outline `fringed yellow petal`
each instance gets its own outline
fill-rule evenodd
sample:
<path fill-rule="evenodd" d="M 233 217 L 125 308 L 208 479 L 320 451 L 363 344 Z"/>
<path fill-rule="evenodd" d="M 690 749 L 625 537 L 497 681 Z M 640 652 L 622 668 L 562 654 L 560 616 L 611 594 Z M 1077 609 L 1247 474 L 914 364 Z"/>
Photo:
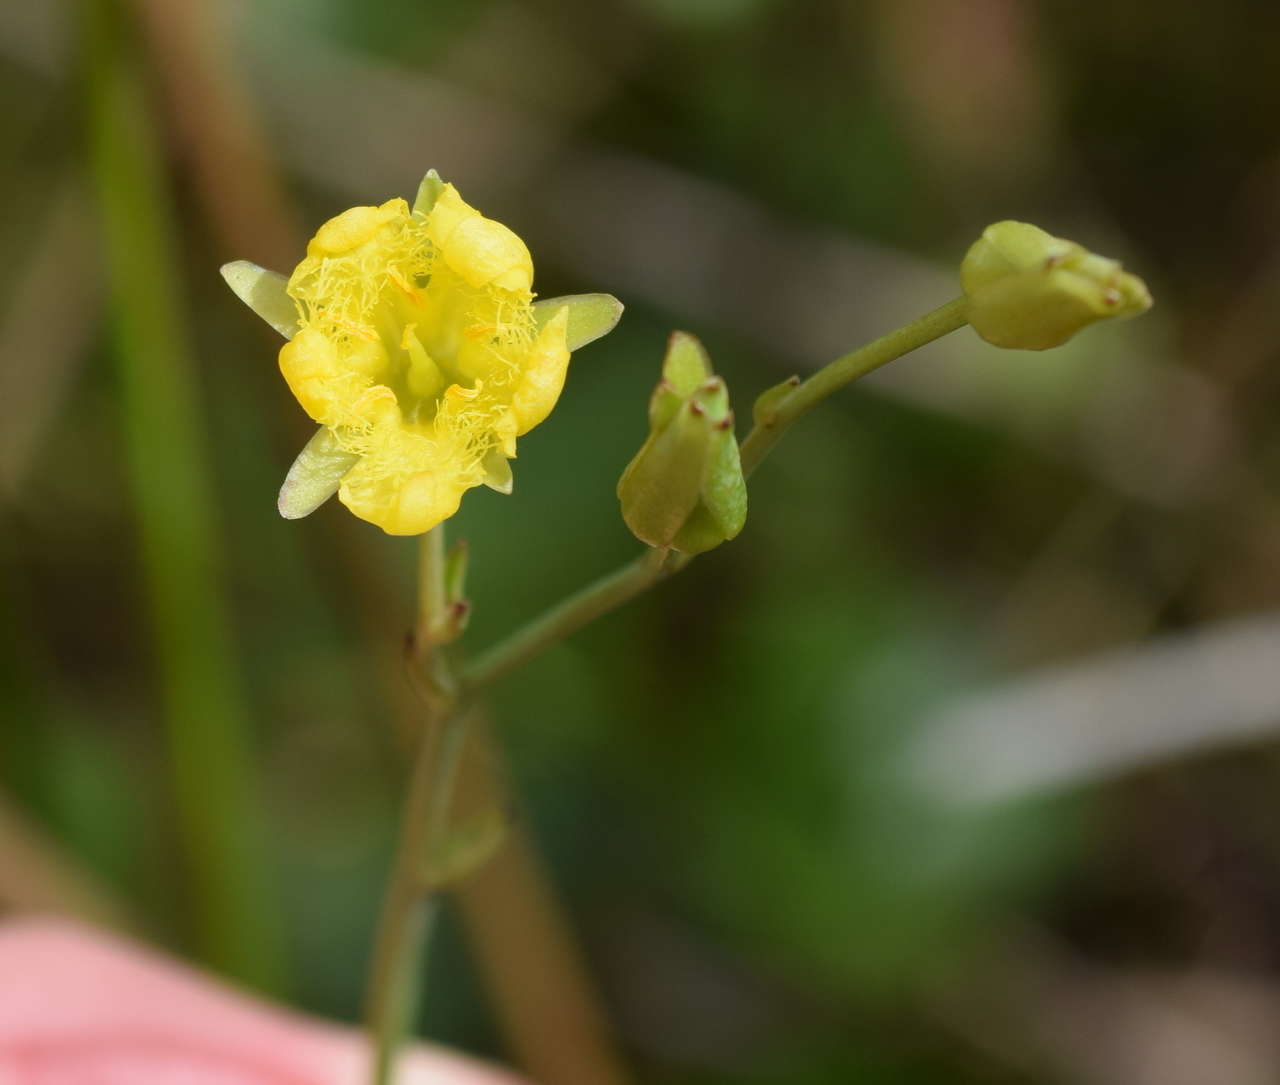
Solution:
<path fill-rule="evenodd" d="M 532 285 L 532 264 L 529 252 L 517 235 L 501 224 L 477 215 L 458 224 L 443 249 L 443 255 L 449 266 L 471 286 L 476 288 L 491 286 L 515 292 L 528 292 Z"/>
<path fill-rule="evenodd" d="M 439 249 L 443 250 L 450 235 L 460 223 L 479 214 L 477 210 L 463 200 L 454 185 L 446 182 L 437 196 L 427 216 L 427 225 L 430 239 Z"/>
<path fill-rule="evenodd" d="M 518 435 L 518 422 L 515 412 L 511 409 L 506 409 L 497 415 L 493 422 L 493 433 L 495 440 L 495 445 L 507 459 L 516 457 L 516 439 Z"/>
<path fill-rule="evenodd" d="M 387 352 L 380 339 L 353 338 L 344 345 L 343 354 L 345 365 L 356 375 L 369 383 L 381 382 L 387 379 L 389 372 L 389 360 Z"/>
<path fill-rule="evenodd" d="M 442 254 L 447 265 L 473 288 L 491 286 L 515 292 L 526 292 L 531 289 L 533 272 L 531 256 L 523 241 L 507 227 L 482 215 L 463 200 L 452 185 L 446 185 L 429 213 L 427 221 L 429 235 Z"/>
<path fill-rule="evenodd" d="M 443 470 L 426 469 L 404 477 L 382 475 L 363 460 L 343 478 L 339 491 L 339 500 L 354 514 L 393 535 L 417 535 L 429 530 L 456 513 L 464 493 L 469 488 Z"/>
<path fill-rule="evenodd" d="M 544 325 L 529 350 L 521 378 L 512 398 L 512 407 L 517 423 L 517 434 L 523 434 L 542 422 L 550 413 L 559 397 L 566 377 L 570 354 L 565 344 L 569 310 L 563 309 Z"/>
<path fill-rule="evenodd" d="M 337 420 L 351 381 L 350 374 L 345 368 L 333 343 L 321 333 L 308 329 L 304 329 L 280 349 L 279 360 L 280 369 L 292 393 L 309 416 L 321 424 L 331 424 Z"/>
<path fill-rule="evenodd" d="M 399 405 L 394 392 L 385 385 L 373 385 L 362 394 L 349 406 L 346 429 L 352 431 L 346 435 L 348 443 L 359 442 L 358 451 L 364 454 L 386 444 L 388 437 L 397 435 L 402 427 Z"/>
<path fill-rule="evenodd" d="M 326 222 L 308 245 L 308 255 L 319 257 L 339 255 L 349 252 L 368 241 L 386 224 L 408 214 L 408 206 L 405 200 L 396 197 L 379 206 L 362 206 L 351 208 Z"/>

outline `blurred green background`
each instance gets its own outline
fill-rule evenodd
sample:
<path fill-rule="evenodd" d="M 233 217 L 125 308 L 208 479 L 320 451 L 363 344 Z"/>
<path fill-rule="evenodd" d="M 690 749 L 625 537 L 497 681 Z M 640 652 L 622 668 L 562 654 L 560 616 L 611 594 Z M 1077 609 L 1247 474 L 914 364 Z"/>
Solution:
<path fill-rule="evenodd" d="M 482 776 L 504 760 L 518 798 L 517 843 L 450 908 L 421 1021 L 428 1036 L 519 1063 L 557 1085 L 606 1081 L 579 1061 L 583 991 L 552 935 L 571 930 L 594 1005 L 635 1082 L 1263 1084 L 1280 1057 L 1280 520 L 1275 360 L 1280 337 L 1280 7 L 1259 2 L 939 0 L 496 0 L 418 3 L 49 0 L 0 6 L 0 630 L 0 911 L 58 910 L 121 926 L 307 1011 L 355 1021 L 415 708 L 399 662 L 412 617 L 414 550 L 330 504 L 302 523 L 277 518 L 274 492 L 309 428 L 275 371 L 276 340 L 222 285 L 217 266 L 238 257 L 288 271 L 314 226 L 346 206 L 408 195 L 431 166 L 531 245 L 541 295 L 605 289 L 628 305 L 619 330 L 579 354 L 554 417 L 522 442 L 512 497 L 473 491 L 450 530 L 472 544 L 473 649 L 634 554 L 612 488 L 645 433 L 645 402 L 672 327 L 703 336 L 739 407 L 792 372 L 803 373 L 955 295 L 959 257 L 989 221 L 1022 217 L 1123 260 L 1152 286 L 1156 310 L 1043 355 L 995 351 L 966 329 L 850 389 L 797 427 L 753 480 L 748 528 L 738 540 L 504 682 L 491 701 L 496 746 L 476 755 Z"/>

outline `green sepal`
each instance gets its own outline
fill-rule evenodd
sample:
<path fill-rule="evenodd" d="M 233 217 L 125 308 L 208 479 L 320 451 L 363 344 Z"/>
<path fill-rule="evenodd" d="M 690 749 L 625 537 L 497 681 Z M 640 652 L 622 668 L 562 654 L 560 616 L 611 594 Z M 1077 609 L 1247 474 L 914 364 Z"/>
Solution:
<path fill-rule="evenodd" d="M 617 490 L 625 523 L 638 539 L 653 547 L 668 547 L 698 504 L 708 449 L 706 421 L 702 409 L 688 401 L 667 426 L 651 433 L 620 479 Z"/>
<path fill-rule="evenodd" d="M 299 519 L 313 512 L 336 492 L 343 477 L 359 459 L 358 455 L 342 450 L 330 429 L 321 427 L 302 450 L 289 470 L 278 497 L 278 510 L 285 519 Z"/>
<path fill-rule="evenodd" d="M 297 306 L 287 293 L 287 277 L 244 260 L 224 264 L 220 269 L 222 276 L 233 291 L 246 305 L 288 340 L 299 331 L 299 316 Z"/>
<path fill-rule="evenodd" d="M 536 326 L 540 329 L 562 308 L 568 308 L 569 312 L 566 339 L 567 348 L 572 352 L 604 336 L 616 326 L 620 319 L 624 307 L 618 299 L 608 294 L 594 293 L 566 296 L 538 301 L 532 304 Z"/>
<path fill-rule="evenodd" d="M 694 335 L 676 330 L 670 337 L 662 368 L 663 379 L 682 398 L 690 398 L 699 387 L 708 381 L 712 375 L 710 359 L 702 343 Z"/>
<path fill-rule="evenodd" d="M 731 415 L 727 386 L 721 378 L 713 376 L 694 390 L 690 398 L 692 402 L 696 403 L 704 414 L 707 422 L 714 427 L 724 423 Z"/>
<path fill-rule="evenodd" d="M 495 446 L 486 452 L 482 462 L 482 467 L 485 473 L 484 485 L 504 495 L 510 495 L 513 490 L 513 474 L 508 458 Z"/>
<path fill-rule="evenodd" d="M 687 400 L 676 392 L 669 383 L 663 380 L 656 386 L 650 399 L 648 415 L 651 432 L 661 430 L 667 426 Z"/>
<path fill-rule="evenodd" d="M 436 170 L 431 169 L 426 174 L 420 184 L 412 208 L 412 214 L 424 217 L 430 213 L 446 185 L 440 177 Z"/>
<path fill-rule="evenodd" d="M 699 502 L 672 542 L 672 548 L 688 554 L 703 553 L 738 535 L 745 524 L 747 512 L 747 489 L 741 466 L 738 444 L 732 430 L 732 416 L 716 427 L 711 453 L 708 457 Z"/>
<path fill-rule="evenodd" d="M 651 396 L 649 407 L 649 421 L 651 430 L 658 430 L 668 425 L 682 405 L 692 397 L 700 386 L 713 379 L 709 357 L 698 339 L 687 333 L 676 331 L 670 336 L 662 367 L 663 376 Z"/>
<path fill-rule="evenodd" d="M 494 809 L 478 815 L 450 829 L 447 838 L 426 856 L 421 874 L 424 888 L 439 889 L 455 884 L 477 870 L 494 856 L 506 839 L 511 819 L 507 813 Z"/>
<path fill-rule="evenodd" d="M 793 375 L 786 380 L 766 390 L 758 396 L 753 405 L 752 417 L 754 425 L 765 426 L 769 424 L 782 404 L 801 383 L 799 375 Z"/>

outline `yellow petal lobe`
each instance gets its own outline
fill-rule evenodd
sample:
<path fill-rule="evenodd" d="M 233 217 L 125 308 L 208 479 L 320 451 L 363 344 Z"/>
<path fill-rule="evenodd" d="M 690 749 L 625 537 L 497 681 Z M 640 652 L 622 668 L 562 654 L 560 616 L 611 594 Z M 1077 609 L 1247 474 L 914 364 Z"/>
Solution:
<path fill-rule="evenodd" d="M 566 378 L 570 354 L 566 345 L 568 310 L 563 309 L 544 325 L 528 353 L 525 369 L 513 395 L 512 406 L 517 425 L 517 435 L 521 435 L 538 425 L 549 415 L 560 395 Z"/>
<path fill-rule="evenodd" d="M 280 369 L 292 393 L 309 416 L 319 423 L 328 424 L 335 416 L 345 393 L 346 373 L 334 344 L 323 334 L 304 328 L 281 349 L 279 356 Z"/>
<path fill-rule="evenodd" d="M 407 213 L 407 202 L 397 197 L 379 206 L 362 206 L 351 208 L 326 222 L 319 230 L 308 246 L 308 256 L 338 255 L 352 250 L 369 240 L 384 225 Z"/>

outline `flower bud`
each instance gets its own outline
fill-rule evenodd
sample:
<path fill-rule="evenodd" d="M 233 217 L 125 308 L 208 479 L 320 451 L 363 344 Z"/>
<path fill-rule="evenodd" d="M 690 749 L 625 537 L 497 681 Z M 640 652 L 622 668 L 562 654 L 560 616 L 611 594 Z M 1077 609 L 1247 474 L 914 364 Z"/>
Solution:
<path fill-rule="evenodd" d="M 1004 220 L 987 228 L 980 239 L 970 248 L 961 265 L 961 283 L 968 302 L 967 319 L 981 337 L 996 346 L 1019 349 L 1042 350 L 1062 344 L 1087 325 L 1106 318 L 1135 316 L 1149 309 L 1153 301 L 1143 280 L 1123 270 L 1119 262 L 1092 253 L 1076 243 L 1054 237 L 1034 225 Z"/>
<path fill-rule="evenodd" d="M 722 379 L 713 375 L 704 349 L 695 337 L 677 331 L 671 338 L 663 368 L 663 376 L 649 403 L 649 437 L 622 475 L 617 490 L 627 527 L 642 541 L 653 547 L 667 547 L 691 554 L 702 553 L 737 535 L 746 520 L 746 492 L 727 389 Z"/>

